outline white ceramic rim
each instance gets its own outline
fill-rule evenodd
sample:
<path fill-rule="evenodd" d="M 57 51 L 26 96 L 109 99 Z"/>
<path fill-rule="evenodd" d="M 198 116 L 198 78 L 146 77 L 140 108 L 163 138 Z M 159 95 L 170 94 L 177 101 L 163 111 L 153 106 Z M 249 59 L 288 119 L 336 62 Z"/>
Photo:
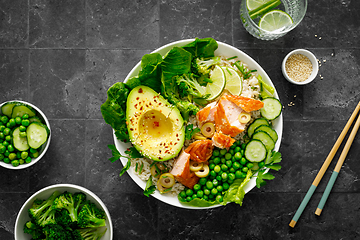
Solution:
<path fill-rule="evenodd" d="M 308 50 L 304 49 L 296 49 L 287 54 L 283 60 L 282 65 L 282 72 L 285 78 L 290 82 L 297 85 L 305 85 L 313 81 L 316 77 L 318 73 L 319 65 L 318 67 L 318 62 L 314 54 Z M 313 68 L 312 72 L 308 79 L 302 82 L 297 82 L 291 79 L 288 75 L 286 71 L 285 65 L 288 58 L 294 54 L 301 54 L 307 57 L 308 57 L 312 64 Z"/>
<path fill-rule="evenodd" d="M 275 88 L 269 77 L 259 64 L 253 59 L 245 53 L 238 49 L 228 44 L 217 41 L 218 45 L 218 49 L 215 51 L 215 55 L 220 55 L 232 57 L 233 56 L 237 56 L 238 59 L 242 61 L 248 65 L 250 69 L 256 69 L 259 74 L 261 75 L 263 80 L 271 86 Z M 216 205 L 208 207 L 196 207 L 184 205 L 179 202 L 177 196 L 165 195 L 160 194 L 159 191 L 155 191 L 155 193 L 150 195 L 157 199 L 170 205 L 182 208 L 191 209 L 203 209 L 219 207 L 224 205 Z M 178 46 L 180 47 L 194 41 L 196 39 L 187 39 L 170 43 L 161 47 L 151 53 L 160 53 L 163 57 L 173 46 Z M 282 113 L 278 118 L 273 121 L 274 127 L 278 134 L 278 140 L 275 146 L 274 150 L 279 151 L 282 136 L 283 124 L 283 118 Z M 115 135 L 113 130 L 113 136 L 115 145 L 117 149 L 122 155 L 126 155 L 125 150 L 130 147 L 131 147 L 131 143 L 124 143 L 118 140 Z M 130 170 L 131 171 L 126 171 L 139 187 L 144 190 L 146 185 L 146 182 L 142 180 Z M 127 76 L 124 81 L 125 82 L 130 78 L 137 75 L 141 68 L 141 60 L 130 72 Z M 253 177 L 250 181 L 245 187 L 245 193 L 247 193 L 256 186 L 256 178 Z M 127 159 L 121 157 L 121 161 L 124 167 L 127 163 Z M 280 100 L 276 90 L 275 91 L 274 96 Z"/>
<path fill-rule="evenodd" d="M 91 191 L 81 186 L 76 185 L 72 184 L 56 184 L 44 188 L 38 191 L 31 196 L 22 206 L 17 216 L 15 224 L 14 232 L 15 240 L 26 240 L 24 239 L 20 239 L 18 235 L 17 229 L 21 228 L 20 229 L 21 232 L 23 232 L 23 225 L 31 218 L 28 216 L 27 209 L 37 197 L 40 194 L 44 192 L 49 191 L 49 197 L 57 188 L 61 188 L 65 190 L 59 190 L 60 192 L 67 191 L 71 192 L 70 189 L 75 191 L 73 192 L 78 192 L 80 191 L 86 194 L 88 199 L 89 196 L 97 202 L 93 202 L 99 207 L 100 206 L 105 212 L 107 217 L 106 222 L 107 226 L 107 230 L 105 234 L 100 240 L 113 240 L 113 227 L 110 214 L 106 206 L 98 196 Z M 22 219 L 22 213 L 26 215 L 28 219 Z M 105 239 L 104 236 L 109 236 L 109 239 Z M 30 235 L 27 235 L 30 237 L 27 239 L 31 239 Z M 55 189 L 54 190 L 50 192 L 51 189 Z M 25 209 L 26 213 L 23 213 Z"/>
<path fill-rule="evenodd" d="M 37 113 L 39 113 L 44 120 L 50 132 L 46 144 L 41 147 L 40 154 L 37 158 L 33 159 L 32 160 L 30 163 L 25 163 L 15 167 L 10 163 L 6 163 L 2 161 L 0 161 L 0 166 L 10 169 L 14 170 L 18 170 L 27 168 L 33 165 L 39 161 L 45 154 L 50 144 L 51 136 L 51 131 L 50 124 L 46 116 L 45 115 L 39 108 L 32 104 L 31 103 L 20 100 L 10 100 L 12 101 L 7 101 L 0 104 L 0 110 L 5 103 L 12 102 L 17 102 L 22 103 L 28 105 L 37 111 Z M 0 111 L 1 113 L 1 109 Z"/>

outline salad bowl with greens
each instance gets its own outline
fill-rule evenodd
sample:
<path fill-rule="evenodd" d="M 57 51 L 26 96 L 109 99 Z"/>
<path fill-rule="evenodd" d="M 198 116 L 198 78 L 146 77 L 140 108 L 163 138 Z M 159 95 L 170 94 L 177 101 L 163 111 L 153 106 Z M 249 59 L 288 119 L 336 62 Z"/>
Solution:
<path fill-rule="evenodd" d="M 100 107 L 105 122 L 113 127 L 114 145 L 108 145 L 113 154 L 112 162 L 120 159 L 124 167 L 120 172 L 120 176 L 126 172 L 144 192 L 145 196 L 152 196 L 165 203 L 178 207 L 192 209 L 200 209 L 218 207 L 234 201 L 241 206 L 244 196 L 256 186 L 261 187 L 267 180 L 271 180 L 274 176 L 268 173 L 269 169 L 280 170 L 281 155 L 278 151 L 280 147 L 283 125 L 280 100 L 274 85 L 262 67 L 253 59 L 245 53 L 238 49 L 225 43 L 219 42 L 211 38 L 200 39 L 196 38 L 177 41 L 161 47 L 150 54 L 144 55 L 140 62 L 132 69 L 123 82 L 115 83 L 108 91 L 108 100 Z M 223 193 L 221 197 L 208 200 L 200 196 L 196 198 L 196 188 L 200 188 L 198 183 L 192 190 L 177 183 L 171 188 L 164 190 L 158 183 L 160 179 L 154 180 L 150 174 L 152 168 L 160 162 L 169 172 L 173 168 L 177 158 L 188 146 L 200 131 L 197 127 L 195 115 L 209 103 L 219 101 L 220 97 L 228 91 L 226 84 L 219 89 L 206 86 L 215 83 L 215 78 L 205 78 L 205 84 L 197 84 L 197 81 L 193 81 L 181 90 L 176 85 L 178 76 L 193 70 L 195 64 L 188 62 L 189 55 L 192 60 L 202 55 L 202 59 L 213 59 L 217 61 L 221 59 L 231 59 L 234 64 L 242 63 L 246 65 L 237 65 L 242 81 L 239 94 L 244 95 L 245 78 L 253 77 L 259 84 L 257 98 L 262 101 L 266 98 L 272 107 L 272 102 L 279 103 L 278 112 L 274 118 L 267 118 L 268 125 L 276 135 L 276 139 L 269 151 L 265 152 L 266 159 L 259 169 L 252 166 L 258 163 L 252 163 L 247 165 L 249 169 L 242 175 L 237 174 L 226 189 L 220 189 Z M 182 145 L 176 148 L 172 148 L 168 155 L 162 154 L 155 156 L 147 153 L 148 149 L 163 150 L 166 142 L 162 142 L 157 146 L 154 140 L 149 144 L 140 145 L 137 140 L 144 140 L 138 132 L 132 126 L 134 119 L 128 116 L 130 111 L 132 115 L 138 114 L 135 110 L 141 102 L 137 96 L 133 96 L 132 89 L 141 92 L 149 87 L 155 94 L 153 98 L 160 97 L 165 105 L 171 108 L 167 114 L 168 118 L 173 118 L 174 122 L 179 121 L 183 128 L 176 128 L 177 144 Z M 243 149 L 250 140 L 245 130 L 241 138 L 236 140 L 233 146 L 223 149 L 215 149 L 209 161 L 213 164 L 216 153 L 227 151 L 232 154 L 235 160 L 235 145 L 238 150 Z M 157 138 L 167 137 L 159 131 Z M 222 65 L 220 73 L 228 74 L 223 70 L 227 68 Z M 135 103 L 129 105 L 129 98 L 134 98 Z M 184 96 L 181 91 L 185 89 L 189 92 Z M 209 164 L 210 170 L 214 170 L 214 165 Z M 259 112 L 257 118 L 264 118 Z M 235 171 L 227 174 L 235 176 Z M 194 193 L 192 200 L 189 192 Z M 159 111 L 166 112 L 166 108 Z"/>

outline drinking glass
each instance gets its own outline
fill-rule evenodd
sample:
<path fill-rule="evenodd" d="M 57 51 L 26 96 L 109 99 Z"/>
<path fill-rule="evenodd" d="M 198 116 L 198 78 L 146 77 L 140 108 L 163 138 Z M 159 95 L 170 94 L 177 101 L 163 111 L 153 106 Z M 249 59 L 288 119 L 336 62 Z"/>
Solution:
<path fill-rule="evenodd" d="M 249 13 L 247 6 L 247 0 L 242 0 L 240 8 L 240 15 L 242 23 L 245 29 L 253 36 L 259 39 L 264 40 L 272 40 L 277 39 L 283 36 L 289 32 L 297 26 L 301 22 L 305 15 L 307 8 L 307 0 L 281 0 L 281 4 L 275 8 L 281 10 L 290 15 L 293 21 L 292 25 L 273 31 L 267 31 L 260 28 L 258 24 L 261 17 L 254 18 L 256 19 L 251 19 Z"/>

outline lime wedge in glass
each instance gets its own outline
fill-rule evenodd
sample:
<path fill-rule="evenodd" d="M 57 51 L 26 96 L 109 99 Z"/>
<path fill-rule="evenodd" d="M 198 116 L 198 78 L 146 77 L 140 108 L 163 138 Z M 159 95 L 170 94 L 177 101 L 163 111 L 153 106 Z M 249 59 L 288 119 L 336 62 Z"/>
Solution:
<path fill-rule="evenodd" d="M 262 5 L 250 11 L 249 10 L 249 15 L 251 19 L 254 19 L 261 15 L 262 15 L 273 9 L 281 4 L 281 1 L 279 0 L 269 0 L 269 1 Z"/>
<path fill-rule="evenodd" d="M 222 92 L 226 84 L 226 79 L 225 74 L 223 70 L 220 66 L 216 65 L 214 69 L 210 72 L 210 77 L 211 83 L 207 83 L 206 88 L 206 93 L 204 94 L 210 94 L 210 96 L 206 99 L 208 100 L 212 100 L 218 97 Z"/>
<path fill-rule="evenodd" d="M 290 15 L 287 13 L 283 11 L 279 10 L 272 10 L 263 15 L 259 22 L 259 27 L 264 30 L 269 31 L 275 31 L 292 25 L 293 21 Z"/>
<path fill-rule="evenodd" d="M 277 1 L 275 0 L 248 0 L 246 1 L 247 5 L 247 8 L 249 12 L 260 7 L 265 5 L 269 3 L 270 2 Z"/>

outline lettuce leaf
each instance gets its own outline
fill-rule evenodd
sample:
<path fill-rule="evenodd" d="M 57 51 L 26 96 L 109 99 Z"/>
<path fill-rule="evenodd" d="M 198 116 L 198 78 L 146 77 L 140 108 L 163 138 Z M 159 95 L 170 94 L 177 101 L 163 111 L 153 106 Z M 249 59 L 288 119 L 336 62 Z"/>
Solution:
<path fill-rule="evenodd" d="M 205 38 L 201 39 L 197 38 L 192 42 L 182 47 L 184 49 L 192 54 L 194 58 L 202 58 L 213 57 L 215 51 L 218 47 L 217 41 L 212 38 Z"/>
<path fill-rule="evenodd" d="M 127 131 L 126 118 L 126 105 L 127 97 L 130 91 L 130 90 L 125 84 L 121 82 L 117 82 L 107 90 L 107 98 L 106 102 L 101 105 L 100 109 L 103 117 L 106 123 L 110 125 L 115 131 L 116 135 L 118 139 L 124 142 L 129 142 L 129 136 Z"/>
<path fill-rule="evenodd" d="M 252 172 L 253 171 L 249 170 L 246 175 L 245 179 L 237 179 L 233 182 L 228 190 L 225 194 L 223 200 L 224 201 L 220 203 L 223 205 L 225 205 L 229 202 L 233 202 L 239 204 L 241 207 L 245 194 L 244 187 L 250 180 L 252 176 Z"/>

